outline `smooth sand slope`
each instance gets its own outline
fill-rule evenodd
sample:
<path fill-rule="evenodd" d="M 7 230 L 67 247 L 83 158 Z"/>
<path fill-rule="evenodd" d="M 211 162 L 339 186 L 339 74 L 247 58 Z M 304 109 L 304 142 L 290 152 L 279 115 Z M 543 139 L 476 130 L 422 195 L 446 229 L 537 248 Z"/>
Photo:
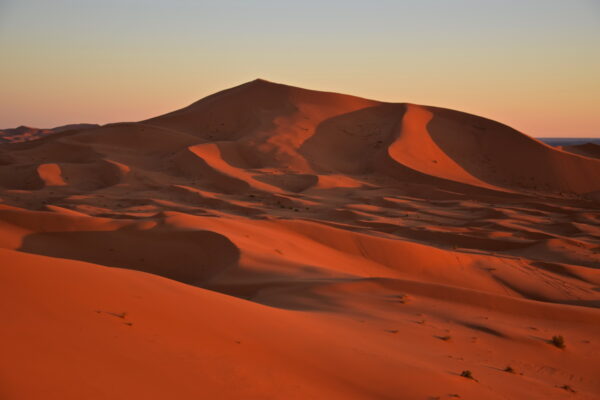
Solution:
<path fill-rule="evenodd" d="M 0 333 L 0 399 L 536 399 L 599 399 L 600 395 L 600 159 L 553 148 L 497 122 L 455 111 L 411 104 L 385 103 L 339 94 L 318 92 L 257 80 L 215 94 L 175 112 L 144 121 L 68 130 L 33 141 L 0 145 L 0 305 L 4 319 Z M 564 349 L 551 340 L 563 336 Z M 474 380 L 460 375 L 469 370 Z"/>

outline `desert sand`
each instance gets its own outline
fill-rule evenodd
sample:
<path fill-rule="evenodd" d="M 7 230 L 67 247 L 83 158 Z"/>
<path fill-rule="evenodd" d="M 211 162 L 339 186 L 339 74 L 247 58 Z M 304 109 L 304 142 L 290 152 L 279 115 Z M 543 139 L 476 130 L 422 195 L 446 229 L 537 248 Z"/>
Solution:
<path fill-rule="evenodd" d="M 0 305 L 3 317 L 0 332 L 0 399 L 61 399 L 599 399 L 600 395 L 600 166 L 597 149 L 555 149 L 500 123 L 461 112 L 413 104 L 379 102 L 341 94 L 319 92 L 258 80 L 214 94 L 182 109 L 149 120 L 54 132 L 35 141 L 0 144 Z"/>

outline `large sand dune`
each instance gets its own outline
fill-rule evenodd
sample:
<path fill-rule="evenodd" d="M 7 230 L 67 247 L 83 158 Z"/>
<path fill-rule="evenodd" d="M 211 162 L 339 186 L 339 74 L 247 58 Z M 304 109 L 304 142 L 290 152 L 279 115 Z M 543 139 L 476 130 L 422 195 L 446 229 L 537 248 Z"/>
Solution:
<path fill-rule="evenodd" d="M 0 399 L 10 399 L 533 399 L 600 398 L 600 160 L 582 150 L 552 148 L 500 123 L 455 111 L 411 104 L 385 103 L 341 94 L 318 92 L 257 80 L 207 97 L 178 111 L 144 121 L 65 130 L 33 141 L 0 145 L 0 305 L 5 322 L 1 325 Z M 564 349 L 551 344 L 557 334 L 565 338 Z M 475 379 L 461 376 L 468 369 Z"/>

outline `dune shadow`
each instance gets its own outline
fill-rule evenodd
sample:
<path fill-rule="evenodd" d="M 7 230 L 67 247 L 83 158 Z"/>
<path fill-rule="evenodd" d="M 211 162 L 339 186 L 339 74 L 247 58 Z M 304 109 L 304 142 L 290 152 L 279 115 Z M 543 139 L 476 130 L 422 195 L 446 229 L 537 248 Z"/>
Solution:
<path fill-rule="evenodd" d="M 295 311 L 328 312 L 346 312 L 360 314 L 355 310 L 350 310 L 345 307 L 341 299 L 337 299 L 335 295 L 323 289 L 334 283 L 347 282 L 345 278 L 333 279 L 315 279 L 293 280 L 285 276 L 274 276 L 270 274 L 269 279 L 262 281 L 258 278 L 252 282 L 236 284 L 222 283 L 207 283 L 203 288 L 250 301 L 270 307 Z"/>
<path fill-rule="evenodd" d="M 584 277 L 581 276 L 573 272 L 563 265 L 558 263 L 554 263 L 541 261 L 530 262 L 532 266 L 563 276 L 576 279 L 581 281 L 590 283 L 590 281 Z"/>
<path fill-rule="evenodd" d="M 255 180 L 272 185 L 289 192 L 298 193 L 302 192 L 307 189 L 312 187 L 318 183 L 318 176 L 311 174 L 280 174 L 274 175 L 258 174 L 252 176 Z"/>
<path fill-rule="evenodd" d="M 487 326 L 473 323 L 465 322 L 460 322 L 460 324 L 470 329 L 489 334 L 498 337 L 503 338 L 507 338 L 508 336 L 501 332 Z"/>
<path fill-rule="evenodd" d="M 209 231 L 172 231 L 159 229 L 141 230 L 57 232 L 44 232 L 31 234 L 25 237 L 19 250 L 25 252 L 53 257 L 83 261 L 104 266 L 131 269 L 158 275 L 187 284 L 198 286 L 208 279 L 236 265 L 240 257 L 240 250 L 225 236 Z"/>
<path fill-rule="evenodd" d="M 598 300 L 569 300 L 563 301 L 563 304 L 573 305 L 578 306 L 594 308 L 600 308 L 600 299 Z"/>
<path fill-rule="evenodd" d="M 397 125 L 401 122 L 406 107 L 402 104 L 383 104 L 375 106 L 368 107 L 326 119 L 317 126 L 313 135 L 300 146 L 299 152 L 309 163 L 313 169 L 324 173 L 335 172 L 350 174 L 359 174 L 373 172 L 377 159 L 383 157 L 388 146 L 393 142 Z"/>

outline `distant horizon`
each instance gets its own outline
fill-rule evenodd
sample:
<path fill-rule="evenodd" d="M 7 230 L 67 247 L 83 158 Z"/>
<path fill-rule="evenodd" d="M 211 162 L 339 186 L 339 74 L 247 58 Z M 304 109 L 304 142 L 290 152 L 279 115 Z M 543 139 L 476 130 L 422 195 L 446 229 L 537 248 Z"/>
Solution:
<path fill-rule="evenodd" d="M 43 128 L 78 123 L 108 123 L 143 120 L 178 109 L 208 95 L 259 77 L 293 86 L 352 95 L 383 101 L 422 104 L 466 112 L 504 123 L 532 137 L 573 137 L 600 137 L 600 116 L 596 109 L 600 101 L 600 15 L 600 4 L 591 0 L 564 2 L 557 0 L 424 1 L 418 2 L 379 0 L 371 3 L 309 0 L 301 4 L 261 0 L 245 3 L 228 0 L 220 2 L 182 0 L 176 3 L 159 0 L 54 1 L 32 0 L 5 0 L 0 3 L 0 45 L 4 61 L 0 66 L 0 125 L 5 129 L 22 125 Z"/>
<path fill-rule="evenodd" d="M 233 87 L 240 86 L 238 85 L 231 86 L 206 95 L 180 107 L 170 110 L 168 110 L 160 114 L 147 116 L 148 117 L 138 120 L 128 119 L 104 122 L 88 121 L 74 121 L 52 126 L 38 126 L 27 124 L 23 124 L 7 127 L 0 127 L 0 131 L 10 129 L 14 129 L 22 126 L 35 129 L 53 129 L 69 125 L 88 124 L 98 125 L 102 126 L 111 124 L 127 122 L 135 122 L 167 113 L 186 107 L 195 102 L 213 94 Z M 597 136 L 576 136 L 570 135 L 558 136 L 535 136 L 511 126 L 511 127 L 520 131 L 520 132 L 537 139 L 553 139 L 557 140 L 564 139 L 578 140 L 591 139 L 595 141 L 600 140 L 600 134 Z M 326 92 L 337 93 L 351 96 L 364 97 L 354 94 L 323 90 Z M 457 111 L 473 114 L 470 111 L 454 109 Z M 272 82 L 271 80 L 261 78 L 257 78 L 253 80 L 264 80 Z M 430 104 L 424 104 L 425 106 L 438 107 L 438 106 Z M 307 88 L 303 88 L 311 90 L 320 91 L 322 90 Z M 492 119 L 483 115 L 477 115 L 485 118 Z M 286 84 L 281 82 L 274 82 L 280 84 Z M 503 121 L 496 120 L 497 122 L 504 123 Z M 377 101 L 379 99 L 369 99 Z M 392 102 L 395 103 L 404 103 L 402 102 Z M 241 83 L 242 84 L 247 83 L 252 81 Z"/>

